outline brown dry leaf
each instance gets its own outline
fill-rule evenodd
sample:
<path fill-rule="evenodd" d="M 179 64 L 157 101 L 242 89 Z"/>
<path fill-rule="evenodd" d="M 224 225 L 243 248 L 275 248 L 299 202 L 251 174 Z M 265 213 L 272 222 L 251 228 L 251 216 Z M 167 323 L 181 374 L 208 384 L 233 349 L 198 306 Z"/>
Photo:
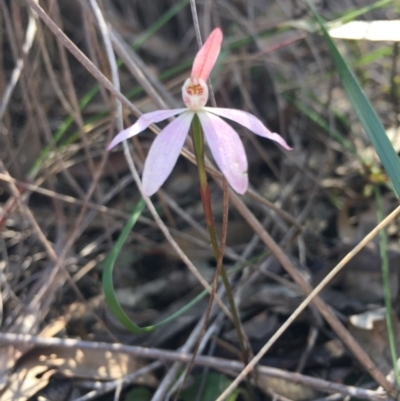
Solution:
<path fill-rule="evenodd" d="M 8 378 L 7 388 L 0 394 L 2 401 L 23 401 L 27 400 L 46 386 L 54 372 L 53 370 L 49 370 L 47 366 L 41 365 L 21 367 Z"/>
<path fill-rule="evenodd" d="M 385 308 L 381 308 L 376 310 L 368 311 L 362 314 L 354 315 L 349 318 L 350 323 L 349 330 L 354 336 L 363 348 L 367 352 L 377 365 L 378 368 L 386 374 L 393 368 L 391 360 L 387 329 L 385 318 Z M 397 353 L 400 351 L 400 324 L 397 316 L 393 315 L 394 330 L 396 334 Z"/>
<path fill-rule="evenodd" d="M 316 399 L 322 394 L 311 388 L 305 385 L 299 383 L 295 383 L 281 378 L 275 378 L 264 376 L 259 376 L 257 380 L 257 384 L 261 391 L 271 396 L 271 392 L 275 393 L 288 399 L 295 401 L 306 401 Z"/>
<path fill-rule="evenodd" d="M 53 320 L 44 327 L 39 333 L 39 337 L 45 337 L 49 338 L 57 336 L 62 330 L 64 330 L 71 319 L 75 318 L 79 319 L 84 315 L 88 306 L 87 304 L 79 302 L 75 302 L 68 306 L 65 312 L 56 319 Z"/>
<path fill-rule="evenodd" d="M 145 366 L 143 361 L 129 354 L 121 352 L 90 349 L 70 348 L 55 347 L 36 348 L 30 351 L 19 360 L 15 372 L 9 377 L 7 385 L 1 397 L 1 401 L 26 400 L 32 396 L 47 385 L 50 377 L 56 372 L 64 376 L 82 379 L 99 380 L 107 381 L 120 379 L 131 373 L 136 371 Z M 148 374 L 139 378 L 136 382 L 142 384 L 150 386 L 157 386 L 157 379 L 152 374 Z"/>
<path fill-rule="evenodd" d="M 7 382 L 7 375 L 15 364 L 18 359 L 22 354 L 22 350 L 13 345 L 1 346 L 0 351 L 0 391 L 3 389 Z"/>
<path fill-rule="evenodd" d="M 143 361 L 129 354 L 116 351 L 109 351 L 90 349 L 68 348 L 48 347 L 41 349 L 36 349 L 31 353 L 33 354 L 32 361 L 36 360 L 41 363 L 44 362 L 50 367 L 55 367 L 58 372 L 68 377 L 75 377 L 99 380 L 115 380 L 120 379 L 129 374 L 136 371 L 146 365 Z M 147 380 L 141 379 L 141 384 L 156 385 L 155 378 L 150 376 Z"/>

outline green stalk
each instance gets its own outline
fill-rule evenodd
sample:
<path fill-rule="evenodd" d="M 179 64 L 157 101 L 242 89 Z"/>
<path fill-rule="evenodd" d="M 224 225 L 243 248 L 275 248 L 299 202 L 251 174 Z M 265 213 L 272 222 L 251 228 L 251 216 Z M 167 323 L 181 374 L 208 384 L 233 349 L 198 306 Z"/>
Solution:
<path fill-rule="evenodd" d="M 380 254 L 382 270 L 382 279 L 383 283 L 386 321 L 389 344 L 393 367 L 394 369 L 397 387 L 399 390 L 400 386 L 400 374 L 397 362 L 398 358 L 396 346 L 395 334 L 395 330 L 393 322 L 393 313 L 391 300 L 390 281 L 390 277 L 389 264 L 387 250 L 387 235 L 384 229 L 379 232 L 380 246 Z M 383 220 L 383 209 L 381 192 L 378 186 L 374 186 L 377 208 L 377 215 L 378 223 Z"/>
<path fill-rule="evenodd" d="M 200 185 L 200 191 L 201 199 L 206 220 L 207 229 L 209 234 L 215 258 L 218 264 L 220 256 L 220 251 L 217 238 L 212 211 L 210 191 L 207 179 L 204 154 L 204 137 L 201 125 L 197 115 L 195 115 L 191 126 L 191 130 L 196 160 L 198 169 Z M 233 317 L 233 322 L 238 335 L 240 348 L 243 355 L 244 361 L 247 365 L 248 353 L 246 349 L 241 328 L 240 320 L 226 270 L 222 262 L 221 264 L 220 263 L 220 273 L 217 268 L 216 277 L 220 274 L 223 281 Z"/>

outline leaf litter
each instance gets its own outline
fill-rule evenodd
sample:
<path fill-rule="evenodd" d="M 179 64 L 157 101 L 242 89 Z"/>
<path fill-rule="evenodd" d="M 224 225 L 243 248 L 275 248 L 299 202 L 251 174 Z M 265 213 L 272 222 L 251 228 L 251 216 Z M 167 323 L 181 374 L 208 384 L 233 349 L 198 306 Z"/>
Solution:
<path fill-rule="evenodd" d="M 102 163 L 105 146 L 115 133 L 112 98 L 101 88 L 85 109 L 77 104 L 96 83 L 38 19 L 39 28 L 1 122 L 0 157 L 5 168 L 0 173 L 2 332 L 134 345 L 179 351 L 207 306 L 205 301 L 164 329 L 145 335 L 132 335 L 111 316 L 104 303 L 101 288 L 102 261 L 107 256 L 125 220 L 119 213 L 129 213 L 139 196 L 136 187 L 130 183 L 128 167 L 121 152 L 113 152 L 108 163 Z M 242 198 L 268 232 L 272 234 L 308 281 L 316 285 L 343 256 L 376 225 L 376 208 L 368 190 L 371 178 L 357 157 L 332 135 L 334 129 L 354 144 L 357 153 L 379 167 L 376 156 L 365 137 L 332 70 L 332 65 L 320 36 L 293 29 L 284 35 L 279 29 L 285 22 L 308 22 L 313 18 L 307 9 L 290 1 L 242 2 L 232 4 L 216 1 L 211 10 L 199 6 L 201 20 L 206 26 L 217 17 L 226 34 L 221 63 L 212 79 L 219 107 L 239 108 L 253 113 L 286 138 L 295 149 L 288 157 L 262 139 L 253 140 L 247 130 L 236 127 L 244 142 L 249 161 L 249 175 L 252 189 L 292 216 L 302 228 L 301 233 L 285 217 L 249 196 Z M 94 389 L 99 381 L 114 382 L 146 366 L 147 360 L 122 353 L 96 350 L 41 347 L 17 342 L 1 346 L 1 399 L 62 399 L 75 399 Z M 202 290 L 161 234 L 149 214 L 145 213 L 120 254 L 114 278 L 118 296 L 129 316 L 140 325 L 152 324 L 173 313 Z M 303 294 L 259 240 L 245 220 L 231 207 L 225 265 L 236 268 L 233 278 L 243 325 L 255 354 L 301 302 Z M 374 241 L 356 256 L 322 294 L 385 376 L 391 369 L 385 322 L 379 312 L 383 306 L 379 248 Z M 313 306 L 300 316 L 261 361 L 263 365 L 357 388 L 376 387 Z M 162 193 L 154 201 L 179 245 L 209 281 L 216 267 L 204 231 L 194 166 L 181 157 Z M 145 67 L 143 75 L 157 77 L 159 96 L 178 102 L 169 106 L 179 108 L 179 89 L 189 73 L 190 64 L 184 65 L 197 51 L 189 8 L 185 5 L 148 38 L 135 54 Z M 391 53 L 377 57 L 357 70 L 365 89 L 395 144 L 398 136 L 399 91 L 396 79 L 398 49 L 391 42 L 336 42 L 351 64 L 390 45 Z M 90 11 L 77 0 L 45 9 L 54 21 L 77 43 L 104 74 L 108 75 L 108 64 Z M 102 3 L 106 19 L 127 45 L 135 45 L 145 31 L 175 6 L 175 2 L 130 3 L 112 0 Z M 10 7 L 2 0 L 4 34 L 8 42 L 2 53 L 0 94 L 9 83 L 26 26 L 23 14 L 30 10 L 27 2 Z M 288 378 L 275 379 L 258 374 L 255 397 L 299 400 L 316 399 L 332 391 L 304 381 L 292 384 Z M 229 320 L 221 317 L 205 349 L 215 358 L 237 359 L 238 342 Z M 123 94 L 134 91 L 132 101 L 143 113 L 157 109 L 156 99 L 123 65 L 120 70 Z M 120 397 L 126 400 L 130 390 L 147 386 L 152 398 L 169 368 L 166 363 L 130 382 Z M 399 247 L 398 221 L 388 227 L 392 301 L 397 300 Z M 203 386 L 206 395 L 215 379 L 226 384 L 237 374 L 226 369 L 214 372 L 202 381 L 198 375 L 207 376 L 207 370 L 198 366 L 193 373 L 195 394 Z M 140 165 L 154 137 L 150 130 L 134 145 L 136 162 Z M 319 11 L 330 19 L 350 11 L 346 2 L 337 2 L 333 5 L 320 5 Z M 210 177 L 216 223 L 222 221 L 221 192 Z M 50 149 L 36 175 L 29 173 L 45 145 Z M 27 209 L 12 204 L 11 182 L 7 170 Z M 37 41 L 43 40 L 49 53 L 51 71 L 37 61 L 45 56 Z M 73 120 L 56 146 L 52 137 L 70 116 Z M 396 198 L 385 188 L 385 214 L 394 209 Z M 22 187 L 24 181 L 49 191 L 46 195 Z M 383 19 L 381 9 L 365 14 L 368 21 Z M 48 248 L 52 248 L 59 259 L 58 273 L 52 277 L 56 264 Z M 354 323 L 364 315 L 373 322 L 366 327 Z M 259 43 L 251 39 L 250 23 L 260 35 Z M 64 395 L 55 396 L 51 388 L 66 388 Z M 105 209 L 95 209 L 86 202 L 91 186 L 90 202 Z M 380 393 L 365 393 L 364 398 L 378 399 Z M 135 120 L 126 112 L 126 127 Z M 167 195 L 174 196 L 175 206 L 171 208 Z M 59 87 L 48 77 L 52 70 Z M 69 195 L 68 201 L 60 200 L 57 195 Z M 294 99 L 306 106 L 306 110 L 299 108 Z M 65 254 L 67 241 L 73 238 Z"/>

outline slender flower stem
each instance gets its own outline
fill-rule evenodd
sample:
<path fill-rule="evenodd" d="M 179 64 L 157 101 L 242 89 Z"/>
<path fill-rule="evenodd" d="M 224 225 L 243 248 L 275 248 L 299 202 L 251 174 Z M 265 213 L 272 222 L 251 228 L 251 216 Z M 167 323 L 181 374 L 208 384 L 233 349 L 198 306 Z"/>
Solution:
<path fill-rule="evenodd" d="M 217 238 L 212 211 L 210 191 L 208 184 L 205 166 L 204 149 L 204 137 L 202 128 L 199 120 L 196 114 L 192 122 L 191 129 L 195 155 L 198 169 L 200 185 L 200 193 L 207 226 L 215 258 L 219 266 L 220 264 L 220 271 L 216 270 L 216 279 L 220 274 L 223 281 L 230 306 L 235 326 L 238 336 L 240 348 L 244 358 L 244 362 L 247 363 L 248 357 L 248 352 L 246 349 L 241 327 L 240 319 L 234 300 L 233 294 L 225 268 L 222 263 L 218 263 L 220 256 L 220 251 Z M 214 280 L 215 284 L 218 281 Z"/>
<path fill-rule="evenodd" d="M 379 232 L 380 248 L 380 253 L 382 269 L 382 277 L 384 293 L 384 298 L 386 314 L 386 321 L 388 336 L 390 350 L 395 376 L 395 380 L 398 388 L 400 388 L 400 374 L 398 364 L 398 357 L 396 347 L 395 331 L 393 319 L 394 314 L 393 313 L 390 285 L 390 278 L 389 263 L 387 251 L 387 235 L 384 229 Z M 378 224 L 383 220 L 383 208 L 381 192 L 378 186 L 374 186 L 377 206 L 377 210 Z"/>

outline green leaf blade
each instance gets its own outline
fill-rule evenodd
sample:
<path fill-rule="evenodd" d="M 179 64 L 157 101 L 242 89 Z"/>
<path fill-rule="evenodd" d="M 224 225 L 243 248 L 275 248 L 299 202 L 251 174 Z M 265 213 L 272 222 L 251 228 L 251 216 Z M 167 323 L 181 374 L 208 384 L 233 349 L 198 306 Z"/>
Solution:
<path fill-rule="evenodd" d="M 345 60 L 340 53 L 325 27 L 323 22 L 316 10 L 309 0 L 305 0 L 316 17 L 319 24 L 343 86 L 356 113 L 362 125 L 377 153 L 393 185 L 395 191 L 398 197 L 400 196 L 400 160 L 392 145 L 376 112 L 365 95 L 357 78 Z"/>

